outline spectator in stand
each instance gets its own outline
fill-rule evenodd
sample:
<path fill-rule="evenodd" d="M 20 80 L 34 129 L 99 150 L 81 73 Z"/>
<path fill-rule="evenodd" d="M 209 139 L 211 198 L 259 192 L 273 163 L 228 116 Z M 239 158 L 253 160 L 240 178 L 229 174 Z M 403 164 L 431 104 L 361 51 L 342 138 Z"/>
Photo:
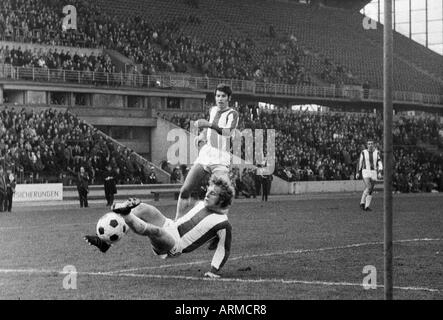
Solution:
<path fill-rule="evenodd" d="M 270 110 L 262 109 L 258 112 L 252 113 L 255 108 L 239 107 L 239 129 L 249 128 L 256 129 L 276 128 L 276 174 L 288 181 L 311 180 L 346 180 L 353 179 L 353 169 L 357 165 L 350 159 L 358 159 L 359 150 L 364 143 L 363 131 L 374 137 L 382 137 L 382 120 L 380 114 L 373 114 L 295 111 L 282 109 Z M 419 140 L 432 144 L 438 144 L 439 131 L 443 127 L 438 122 L 438 118 L 432 117 L 413 117 L 397 116 L 394 122 L 394 145 L 403 145 L 394 149 L 394 157 L 400 161 L 395 161 L 395 171 L 399 173 L 394 179 L 397 187 L 408 192 L 415 190 L 431 190 L 436 188 L 436 175 L 443 166 L 441 156 L 431 155 L 427 151 L 416 146 Z M 170 120 L 183 127 L 183 119 L 192 117 L 192 115 L 179 115 L 175 114 Z M 417 173 L 425 171 L 431 172 L 429 176 L 420 175 L 415 177 Z M 167 114 L 162 116 L 168 118 Z"/>
<path fill-rule="evenodd" d="M 87 208 L 88 207 L 88 203 L 89 183 L 89 177 L 85 170 L 83 166 L 81 166 L 77 175 L 77 188 L 79 196 L 80 203 L 80 207 L 83 208 L 83 207 Z"/>
<path fill-rule="evenodd" d="M 15 193 L 16 183 L 14 174 L 12 172 L 8 172 L 7 176 L 6 177 L 6 195 L 5 210 L 8 210 L 6 211 L 11 212 L 12 209 L 13 195 Z"/>
<path fill-rule="evenodd" d="M 157 183 L 157 178 L 155 172 L 155 168 L 153 167 L 150 168 L 150 173 L 148 179 L 148 183 L 151 184 L 157 184 L 158 182 Z"/>
<path fill-rule="evenodd" d="M 110 164 L 106 164 L 106 170 L 104 173 L 104 183 L 105 197 L 107 201 L 107 205 L 105 206 L 111 206 L 114 202 L 114 196 L 117 192 L 116 184 L 115 179 L 115 173 L 114 173 Z"/>
<path fill-rule="evenodd" d="M 0 166 L 0 212 L 1 212 L 5 211 L 5 207 L 7 194 L 7 188 L 6 177 L 4 171 L 3 166 Z"/>
<path fill-rule="evenodd" d="M 183 183 L 184 179 L 183 178 L 182 171 L 179 166 L 176 166 L 173 171 L 171 175 L 171 183 L 174 183 L 179 184 Z"/>

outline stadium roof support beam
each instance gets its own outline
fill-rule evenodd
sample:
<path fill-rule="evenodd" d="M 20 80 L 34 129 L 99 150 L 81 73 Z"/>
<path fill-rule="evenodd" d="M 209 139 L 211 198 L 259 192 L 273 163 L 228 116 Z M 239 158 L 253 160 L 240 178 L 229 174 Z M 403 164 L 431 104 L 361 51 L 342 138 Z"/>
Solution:
<path fill-rule="evenodd" d="M 384 156 L 384 243 L 384 278 L 385 300 L 393 300 L 393 234 L 392 176 L 393 142 L 392 132 L 393 112 L 393 97 L 392 93 L 393 75 L 393 41 L 392 18 L 392 0 L 385 0 L 384 5 L 384 62 L 383 66 L 384 90 Z"/>

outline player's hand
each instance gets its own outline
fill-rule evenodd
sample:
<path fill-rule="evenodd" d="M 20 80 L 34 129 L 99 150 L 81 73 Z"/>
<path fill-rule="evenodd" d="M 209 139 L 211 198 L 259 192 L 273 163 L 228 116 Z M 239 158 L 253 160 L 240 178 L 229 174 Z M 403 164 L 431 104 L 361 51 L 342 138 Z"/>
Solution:
<path fill-rule="evenodd" d="M 358 173 L 356 173 L 355 178 L 358 180 L 360 178 L 360 174 Z"/>
<path fill-rule="evenodd" d="M 204 277 L 209 278 L 220 278 L 221 276 L 210 271 L 209 271 L 205 273 L 204 276 Z"/>
<path fill-rule="evenodd" d="M 194 122 L 194 126 L 201 128 L 207 128 L 211 126 L 210 122 L 204 119 L 200 119 Z"/>
<path fill-rule="evenodd" d="M 198 136 L 194 138 L 194 144 L 196 147 L 200 147 L 201 142 L 203 144 L 205 144 L 207 142 L 205 138 L 200 138 L 202 137 Z"/>
<path fill-rule="evenodd" d="M 383 173 L 379 172 L 377 178 L 379 179 L 377 180 L 382 180 L 383 178 Z"/>
<path fill-rule="evenodd" d="M 200 140 L 198 136 L 194 138 L 194 145 L 198 147 Z"/>

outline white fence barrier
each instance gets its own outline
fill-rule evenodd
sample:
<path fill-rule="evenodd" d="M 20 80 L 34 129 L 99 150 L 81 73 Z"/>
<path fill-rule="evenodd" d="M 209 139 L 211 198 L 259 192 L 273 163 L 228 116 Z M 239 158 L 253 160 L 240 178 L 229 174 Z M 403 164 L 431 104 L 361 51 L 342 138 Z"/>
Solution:
<path fill-rule="evenodd" d="M 51 183 L 47 184 L 18 184 L 16 187 L 16 191 L 13 197 L 13 202 L 19 202 L 42 201 L 46 201 L 63 200 L 63 185 L 60 183 Z"/>
<path fill-rule="evenodd" d="M 303 194 L 312 193 L 335 192 L 361 192 L 364 188 L 364 184 L 362 180 L 349 180 L 327 181 L 304 181 L 288 182 L 274 176 L 271 186 L 271 194 L 281 194 L 279 195 L 288 194 Z M 383 190 L 383 181 L 377 181 L 376 183 L 375 190 Z"/>

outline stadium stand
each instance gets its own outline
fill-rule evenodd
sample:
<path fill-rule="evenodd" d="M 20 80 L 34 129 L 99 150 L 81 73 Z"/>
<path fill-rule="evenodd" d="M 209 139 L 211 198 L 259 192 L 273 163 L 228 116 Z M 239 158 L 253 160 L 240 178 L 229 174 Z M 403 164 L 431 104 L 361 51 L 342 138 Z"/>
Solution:
<path fill-rule="evenodd" d="M 362 15 L 341 9 L 313 7 L 301 4 L 256 0 L 234 1 L 132 0 L 124 2 L 116 0 L 101 0 L 94 2 L 79 0 L 66 1 L 6 0 L 0 3 L 0 33 L 2 40 L 28 43 L 99 49 L 101 54 L 89 54 L 38 48 L 0 47 L 1 73 L 12 77 L 8 66 L 33 68 L 20 71 L 22 79 L 62 78 L 81 83 L 116 85 L 137 83 L 137 74 L 148 75 L 170 73 L 255 81 L 256 85 L 262 82 L 299 85 L 363 85 L 380 89 L 382 85 L 382 27 L 368 32 L 362 28 Z M 278 175 L 288 180 L 331 179 L 349 179 L 354 173 L 354 162 L 367 134 L 381 140 L 381 120 L 378 115 L 334 114 L 309 114 L 286 111 L 262 112 L 256 116 L 243 106 L 240 128 L 279 128 L 277 149 Z M 395 32 L 394 91 L 443 94 L 442 57 Z M 418 147 L 419 143 L 439 144 L 438 135 L 439 125 L 430 120 L 399 119 L 396 123 L 394 142 L 399 146 L 395 156 L 410 159 L 398 166 L 413 172 L 432 167 L 434 175 L 441 169 L 431 157 L 429 164 L 423 163 L 423 154 L 429 155 L 427 149 Z M 54 143 L 48 145 L 41 141 L 40 150 L 32 148 L 37 142 L 27 141 L 31 149 L 5 135 L 3 143 L 10 148 L 27 150 L 20 159 L 18 152 L 5 151 L 4 156 L 14 156 L 24 175 L 43 176 L 48 165 L 46 157 L 57 152 Z M 50 117 L 74 123 L 77 134 L 83 137 L 59 137 L 53 126 L 46 135 L 46 141 L 53 138 L 69 141 L 67 149 L 73 149 L 75 162 L 67 161 L 66 168 L 75 171 L 80 163 L 88 165 L 92 146 L 83 146 L 80 142 L 85 136 L 95 137 L 94 132 L 78 119 L 48 111 Z M 62 18 L 61 5 L 74 4 L 78 9 L 78 30 L 61 30 L 60 23 Z M 132 75 L 118 75 L 116 65 L 103 49 L 115 49 L 133 62 Z M 137 166 L 119 163 L 117 150 L 114 158 L 117 166 L 123 165 L 122 182 L 145 180 Z M 198 118 L 196 114 L 175 114 L 164 118 L 188 130 L 190 121 Z M 16 117 L 38 121 L 39 115 L 18 112 Z M 5 110 L 3 123 L 9 123 L 16 111 Z M 65 163 L 60 158 L 54 161 L 62 175 Z M 100 166 L 91 166 L 91 175 L 99 177 L 95 172 L 102 170 Z M 110 146 L 102 157 L 111 160 L 106 154 L 112 153 Z M 152 86 L 141 79 L 142 86 Z M 10 125 L 6 130 L 18 130 Z"/>
<path fill-rule="evenodd" d="M 14 1 L 6 0 L 0 8 L 0 30 L 4 30 L 4 39 L 18 39 L 37 43 L 58 44 L 74 46 L 96 46 L 117 50 L 132 60 L 135 66 L 140 66 L 136 72 L 147 75 L 162 72 L 193 72 L 211 77 L 242 79 L 280 83 L 310 85 L 343 84 L 367 84 L 372 88 L 382 88 L 382 47 L 381 40 L 382 28 L 369 32 L 362 27 L 362 16 L 343 9 L 313 7 L 301 4 L 276 2 L 263 0 L 226 1 L 222 3 L 214 0 L 203 1 L 197 5 L 180 0 L 168 1 L 163 0 L 131 1 L 101 0 L 93 3 L 81 0 L 69 1 L 79 8 L 78 31 L 63 32 L 59 26 L 62 14 L 59 8 L 68 1 L 35 1 L 29 0 Z M 394 89 L 398 91 L 443 94 L 442 58 L 399 34 L 395 34 L 396 45 L 394 64 Z"/>
<path fill-rule="evenodd" d="M 262 110 L 258 112 L 244 105 L 240 107 L 239 131 L 246 128 L 265 129 L 276 129 L 276 175 L 288 181 L 343 180 L 354 180 L 356 165 L 360 151 L 365 147 L 366 139 L 371 138 L 382 143 L 383 124 L 380 114 L 361 113 L 325 112 L 310 112 L 283 110 Z M 421 146 L 425 144 L 436 146 L 442 142 L 438 132 L 443 128 L 436 117 L 424 117 L 420 118 L 401 115 L 395 118 L 393 132 L 394 144 L 395 172 L 394 183 L 396 191 L 406 192 L 429 191 L 436 189 L 441 185 L 439 181 L 443 167 L 443 158 L 441 154 L 432 152 Z M 184 113 L 171 115 L 160 112 L 159 116 L 185 129 L 189 129 L 189 121 L 204 115 Z M 250 169 L 245 169 L 246 175 L 250 174 Z"/>
<path fill-rule="evenodd" d="M 30 67 L 56 70 L 85 71 L 91 71 L 107 73 L 115 72 L 115 66 L 113 65 L 109 56 L 105 54 L 96 55 L 93 53 L 87 56 L 85 54 L 76 52 L 72 53 L 69 51 L 64 52 L 63 48 L 60 52 L 56 49 L 53 50 L 49 48 L 48 50 L 33 48 L 33 50 L 29 49 L 30 48 L 24 50 L 19 46 L 10 48 L 7 44 L 5 47 L 0 47 L 0 63 L 9 64 L 16 67 Z"/>
<path fill-rule="evenodd" d="M 110 164 L 115 173 L 118 184 L 149 183 L 149 177 L 152 172 L 152 168 L 142 165 L 133 151 L 115 143 L 97 130 L 67 111 L 63 112 L 48 108 L 40 111 L 29 110 L 24 108 L 20 110 L 6 106 L 1 110 L 0 125 L 0 160 L 2 165 L 16 174 L 20 183 L 59 182 L 69 185 L 73 183 L 72 178 L 78 172 L 80 167 L 83 166 L 95 184 L 101 184 L 106 165 Z"/>

